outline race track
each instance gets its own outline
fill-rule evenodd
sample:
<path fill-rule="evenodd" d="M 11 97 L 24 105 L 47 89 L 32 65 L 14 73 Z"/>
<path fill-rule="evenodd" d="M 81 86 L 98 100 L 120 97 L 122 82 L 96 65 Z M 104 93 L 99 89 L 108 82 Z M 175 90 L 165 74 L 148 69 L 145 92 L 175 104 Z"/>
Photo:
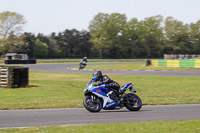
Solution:
<path fill-rule="evenodd" d="M 85 109 L 81 108 L 67 109 L 43 109 L 31 110 L 33 109 L 27 110 L 0 110 L 0 128 L 23 127 L 41 126 L 60 125 L 78 125 L 83 124 L 106 123 L 126 122 L 145 121 L 149 121 L 172 120 L 177 120 L 196 119 L 200 119 L 200 104 L 191 104 L 187 105 L 159 105 L 143 106 L 141 110 L 136 112 L 131 112 L 126 109 L 118 110 L 106 111 L 102 111 L 98 113 L 91 113 L 89 112 Z"/>
<path fill-rule="evenodd" d="M 181 76 L 188 77 L 200 77 L 200 70 L 188 71 L 148 71 L 150 70 L 142 71 L 138 70 L 122 71 L 117 71 L 103 70 L 105 71 L 101 71 L 105 74 L 121 75 L 125 75 L 142 76 L 178 76 L 183 77 Z M 85 73 L 92 74 L 93 72 L 93 70 L 70 70 L 69 67 L 76 66 L 78 66 L 78 64 L 39 64 L 35 65 L 23 65 L 30 68 L 30 71 L 34 71 L 49 72 L 67 73 Z M 121 64 L 123 63 L 91 63 L 88 65 L 110 65 Z"/>
<path fill-rule="evenodd" d="M 106 111 L 102 110 L 101 112 L 97 113 L 89 113 L 86 109 L 82 108 L 77 108 L 71 109 L 73 108 L 59 109 L 39 109 L 17 110 L 0 110 L 0 128 L 23 127 L 43 126 L 58 125 L 70 125 L 83 124 L 106 123 L 124 122 L 143 121 L 147 121 L 170 120 L 177 120 L 196 119 L 200 119 L 200 104 L 184 104 L 182 105 L 159 105 L 143 106 L 140 111 L 135 112 L 131 112 L 126 109 L 118 110 Z M 179 76 L 200 77 L 200 71 L 102 71 L 106 74 L 121 75 L 147 76 Z M 36 65 L 22 65 L 30 68 L 30 71 L 52 72 L 65 73 L 85 73 L 92 74 L 93 70 L 73 70 L 67 69 L 72 66 L 76 66 L 79 64 L 38 64 Z M 102 63 L 97 65 L 109 64 L 107 63 Z M 117 63 L 115 63 L 108 63 L 113 65 Z M 91 65 L 95 65 L 98 63 L 94 63 Z"/>

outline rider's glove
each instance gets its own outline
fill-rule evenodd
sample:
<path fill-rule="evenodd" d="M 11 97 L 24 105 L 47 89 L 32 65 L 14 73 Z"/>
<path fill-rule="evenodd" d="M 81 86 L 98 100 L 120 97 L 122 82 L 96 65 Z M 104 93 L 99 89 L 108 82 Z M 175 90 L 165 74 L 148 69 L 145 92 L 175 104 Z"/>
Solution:
<path fill-rule="evenodd" d="M 97 77 L 95 76 L 91 79 L 95 81 L 97 80 Z"/>

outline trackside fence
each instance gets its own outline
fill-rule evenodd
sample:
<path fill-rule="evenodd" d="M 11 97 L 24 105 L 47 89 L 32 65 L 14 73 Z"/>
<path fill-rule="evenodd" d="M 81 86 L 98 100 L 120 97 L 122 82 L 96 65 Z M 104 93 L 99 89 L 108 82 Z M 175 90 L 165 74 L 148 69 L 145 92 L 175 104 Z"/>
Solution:
<path fill-rule="evenodd" d="M 156 67 L 191 67 L 200 68 L 200 60 L 196 60 L 192 59 L 190 60 L 147 60 L 147 63 L 146 61 L 147 66 L 150 65 Z"/>

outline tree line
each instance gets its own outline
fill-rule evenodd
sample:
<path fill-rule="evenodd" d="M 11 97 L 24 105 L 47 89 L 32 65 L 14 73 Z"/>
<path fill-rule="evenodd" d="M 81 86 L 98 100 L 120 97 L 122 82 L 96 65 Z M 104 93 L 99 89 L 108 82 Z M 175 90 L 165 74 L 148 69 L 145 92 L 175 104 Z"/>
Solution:
<path fill-rule="evenodd" d="M 62 32 L 57 33 L 53 32 L 49 35 L 45 35 L 40 33 L 36 35 L 32 33 L 21 33 L 22 25 L 26 22 L 22 15 L 8 11 L 6 12 L 0 13 L 0 54 L 4 54 L 9 52 L 22 53 L 28 54 L 29 58 L 81 58 L 85 56 L 89 58 L 162 58 L 164 54 L 200 54 L 200 20 L 195 23 L 186 24 L 171 17 L 163 18 L 161 15 L 149 17 L 139 21 L 136 17 L 128 20 L 125 14 L 115 13 L 108 14 L 106 13 L 97 13 L 91 21 L 88 26 L 89 31 L 85 30 L 79 31 L 75 29 L 71 30 L 67 29 Z"/>

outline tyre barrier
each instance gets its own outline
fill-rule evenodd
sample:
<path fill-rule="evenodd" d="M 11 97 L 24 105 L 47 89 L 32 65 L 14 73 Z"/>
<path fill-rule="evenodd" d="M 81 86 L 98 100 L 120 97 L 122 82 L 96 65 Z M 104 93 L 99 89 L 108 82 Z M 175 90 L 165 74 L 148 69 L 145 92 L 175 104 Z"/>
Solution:
<path fill-rule="evenodd" d="M 0 66 L 0 87 L 3 88 L 15 88 L 24 87 L 24 88 L 28 86 L 29 81 L 28 77 L 29 79 L 29 68 L 27 67 L 11 66 Z"/>
<path fill-rule="evenodd" d="M 36 64 L 36 59 L 31 59 L 27 60 L 5 60 L 4 63 L 7 64 Z"/>
<path fill-rule="evenodd" d="M 200 68 L 200 60 L 196 60 L 192 59 L 193 60 L 150 60 L 151 63 L 145 63 L 147 64 L 151 64 L 151 66 L 156 67 L 191 67 Z M 148 59 L 147 61 L 149 62 Z"/>

